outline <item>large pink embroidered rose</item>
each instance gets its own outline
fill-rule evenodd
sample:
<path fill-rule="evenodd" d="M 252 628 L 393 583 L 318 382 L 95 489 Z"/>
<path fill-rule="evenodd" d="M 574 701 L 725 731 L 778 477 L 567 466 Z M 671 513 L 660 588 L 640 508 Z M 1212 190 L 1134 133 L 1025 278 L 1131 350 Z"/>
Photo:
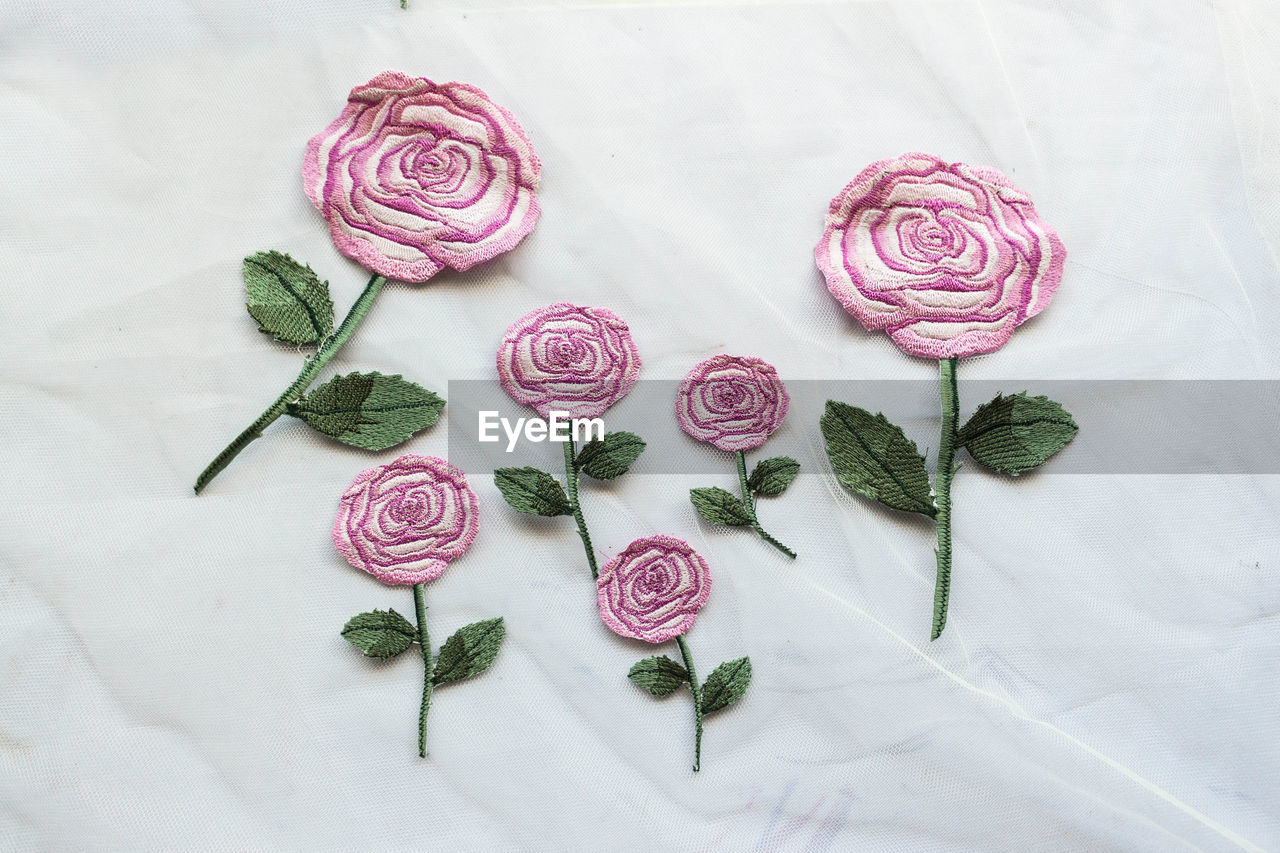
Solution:
<path fill-rule="evenodd" d="M 362 471 L 343 494 L 331 535 L 336 547 L 352 565 L 372 574 L 385 583 L 395 585 L 411 585 L 427 582 L 441 575 L 449 562 L 465 553 L 478 531 L 477 500 L 463 472 L 438 457 L 405 455 L 388 464 Z"/>
<path fill-rule="evenodd" d="M 785 418 L 790 399 L 774 367 L 758 358 L 721 354 L 701 362 L 683 380 L 678 392 L 676 406 L 677 417 L 684 431 L 699 441 L 709 442 L 719 449 L 730 452 L 750 450 L 761 446 Z"/>
<path fill-rule="evenodd" d="M 330 224 L 331 236 L 340 251 L 375 272 L 404 281 L 423 282 L 445 267 L 462 271 L 511 249 L 532 230 L 541 212 L 535 195 L 541 165 L 517 119 L 478 88 L 459 82 L 440 84 L 388 70 L 352 90 L 342 114 L 308 143 L 303 169 L 305 191 Z"/>
<path fill-rule="evenodd" d="M 604 566 L 597 581 L 599 606 L 602 619 L 609 628 L 619 635 L 658 644 L 687 632 L 692 626 L 698 611 L 706 604 L 712 579 L 706 561 L 683 540 L 659 535 L 636 540 Z"/>
<path fill-rule="evenodd" d="M 641 361 L 627 324 L 611 311 L 605 308 L 576 306 L 569 303 L 557 303 L 530 313 L 510 326 L 497 353 L 497 369 L 502 387 L 517 402 L 531 406 L 545 419 L 553 411 L 565 413 L 574 418 L 596 418 L 628 393 L 636 381 Z"/>
<path fill-rule="evenodd" d="M 1057 234 L 1039 218 L 1029 197 L 995 169 L 948 163 L 927 154 L 907 154 L 870 165 L 832 201 L 816 257 L 831 292 L 869 330 L 885 329 L 899 347 L 912 355 L 940 359 L 992 352 L 1005 344 L 1017 326 L 1046 307 L 1062 277 L 1065 249 Z"/>

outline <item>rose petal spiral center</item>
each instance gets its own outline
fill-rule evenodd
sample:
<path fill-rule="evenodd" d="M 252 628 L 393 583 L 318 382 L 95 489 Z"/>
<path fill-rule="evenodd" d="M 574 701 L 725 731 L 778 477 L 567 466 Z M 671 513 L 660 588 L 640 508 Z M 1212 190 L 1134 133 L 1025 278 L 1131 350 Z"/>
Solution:
<path fill-rule="evenodd" d="M 640 587 L 646 592 L 653 594 L 661 593 L 668 587 L 670 578 L 665 563 L 658 563 L 647 566 L 639 580 Z"/>
<path fill-rule="evenodd" d="M 588 354 L 586 345 L 578 339 L 570 337 L 562 337 L 550 344 L 547 353 L 547 357 L 549 362 L 558 366 L 567 367 L 585 360 Z"/>
<path fill-rule="evenodd" d="M 711 398 L 719 409 L 731 409 L 741 407 L 750 397 L 748 390 L 739 383 L 729 381 L 717 383 L 711 390 Z"/>
<path fill-rule="evenodd" d="M 411 525 L 422 520 L 427 508 L 425 500 L 415 495 L 400 496 L 392 503 L 388 510 L 390 517 L 399 523 Z"/>

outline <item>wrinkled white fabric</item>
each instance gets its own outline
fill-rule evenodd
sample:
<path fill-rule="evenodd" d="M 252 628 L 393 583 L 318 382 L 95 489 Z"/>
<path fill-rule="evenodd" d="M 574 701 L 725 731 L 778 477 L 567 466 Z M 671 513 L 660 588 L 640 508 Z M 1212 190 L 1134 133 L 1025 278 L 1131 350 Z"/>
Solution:
<path fill-rule="evenodd" d="M 347 91 L 385 68 L 478 84 L 520 118 L 543 161 L 542 222 L 513 254 L 465 273 L 386 290 L 332 369 L 397 371 L 443 393 L 449 380 L 489 378 L 504 329 L 528 310 L 560 300 L 610 307 L 631 324 L 648 377 L 675 380 L 718 351 L 762 356 L 788 379 L 930 377 L 935 369 L 858 326 L 828 293 L 812 260 L 828 201 L 869 161 L 911 150 L 999 168 L 1029 192 L 1069 249 L 1064 280 L 1051 305 L 996 354 L 963 362 L 962 378 L 1008 379 L 1011 392 L 1049 378 L 1275 378 L 1280 375 L 1280 101 L 1280 9 L 1264 0 L 1096 2 L 896 2 L 680 5 L 489 2 L 466 8 L 420 0 L 233 0 L 6 0 L 0 4 L 0 436 L 0 846 L 12 849 L 1231 850 L 1279 847 L 1280 485 L 1274 477 L 1046 475 L 1015 482 L 966 468 L 955 478 L 955 578 L 947 633 L 929 644 L 933 530 L 842 492 L 822 460 L 817 425 L 789 418 L 765 449 L 812 460 L 786 495 L 760 507 L 765 526 L 801 554 L 792 564 L 749 533 L 701 527 L 686 498 L 708 476 L 636 476 L 583 487 L 587 513 L 602 556 L 655 532 L 687 538 L 710 562 L 716 587 L 689 640 L 700 667 L 749 653 L 756 675 L 744 701 L 707 722 L 701 773 L 690 773 L 693 715 L 687 695 L 656 701 L 624 680 L 629 665 L 648 652 L 602 626 L 572 523 L 518 518 L 483 471 L 468 472 L 481 501 L 477 544 L 427 590 L 434 637 L 500 613 L 509 637 L 491 672 L 436 694 L 425 763 L 415 754 L 420 661 L 366 661 L 337 635 L 346 618 L 373 607 L 412 612 L 412 597 L 348 567 L 327 535 L 343 488 L 376 457 L 317 438 L 300 423 L 277 422 L 197 499 L 194 475 L 296 375 L 298 356 L 259 333 L 243 309 L 240 258 L 264 248 L 291 252 L 329 280 L 342 313 L 368 277 L 335 250 L 300 185 L 303 146 L 340 111 Z M 439 426 L 405 444 L 404 452 L 445 454 L 449 410 Z"/>

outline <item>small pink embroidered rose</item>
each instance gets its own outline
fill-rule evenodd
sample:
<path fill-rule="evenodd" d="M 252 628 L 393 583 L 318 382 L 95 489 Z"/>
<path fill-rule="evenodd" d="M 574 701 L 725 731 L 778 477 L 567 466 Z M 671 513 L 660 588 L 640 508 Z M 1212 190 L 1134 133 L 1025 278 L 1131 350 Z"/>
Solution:
<path fill-rule="evenodd" d="M 515 247 L 533 228 L 541 212 L 535 195 L 541 165 L 516 118 L 473 85 L 455 82 L 440 84 L 388 70 L 352 90 L 342 114 L 308 144 L 303 170 L 305 191 L 330 224 L 331 236 L 339 250 L 374 272 L 404 281 L 423 282 L 445 267 L 463 271 Z"/>
<path fill-rule="evenodd" d="M 1056 232 L 1040 219 L 1029 197 L 995 169 L 948 163 L 927 154 L 907 154 L 870 165 L 831 202 L 826 229 L 815 255 L 831 292 L 868 330 L 886 329 L 899 348 L 912 355 L 940 359 L 993 352 L 1005 344 L 1017 326 L 1046 307 L 1062 277 L 1065 249 Z"/>
<path fill-rule="evenodd" d="M 463 472 L 438 457 L 405 455 L 388 464 L 362 471 L 343 494 L 332 532 L 334 544 L 351 565 L 372 574 L 386 584 L 413 585 L 427 582 L 441 575 L 450 561 L 465 553 L 478 531 L 477 500 Z"/>
<path fill-rule="evenodd" d="M 557 303 L 531 312 L 510 326 L 497 353 L 497 369 L 502 387 L 517 402 L 533 407 L 545 419 L 553 411 L 565 413 L 571 418 L 593 418 L 599 416 L 628 393 L 636 381 L 641 361 L 627 324 L 610 310 L 597 307 L 581 307 L 566 303 Z"/>
<path fill-rule="evenodd" d="M 609 628 L 619 635 L 656 644 L 672 639 L 688 631 L 709 595 L 711 579 L 707 563 L 685 541 L 671 537 L 659 535 L 636 540 L 604 566 L 597 581 L 598 602 L 602 619 Z"/>
<path fill-rule="evenodd" d="M 789 397 L 774 367 L 758 358 L 721 354 L 700 362 L 682 381 L 677 397 L 676 410 L 678 419 L 684 431 L 697 440 L 707 442 L 724 451 L 734 452 L 759 448 L 784 420 L 789 404 Z"/>

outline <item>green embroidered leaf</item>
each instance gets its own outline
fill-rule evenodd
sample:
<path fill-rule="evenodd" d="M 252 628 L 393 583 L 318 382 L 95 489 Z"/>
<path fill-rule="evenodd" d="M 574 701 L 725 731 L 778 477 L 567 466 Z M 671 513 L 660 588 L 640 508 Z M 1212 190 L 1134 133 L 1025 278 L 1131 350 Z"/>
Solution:
<path fill-rule="evenodd" d="M 273 335 L 277 340 L 298 345 L 317 343 L 333 331 L 334 309 L 327 282 L 321 282 L 312 270 L 279 251 L 260 252 L 245 259 L 243 263 L 243 272 L 248 298 L 247 309 L 262 331 Z"/>
<path fill-rule="evenodd" d="M 362 650 L 366 656 L 385 660 L 395 656 L 408 649 L 418 638 L 417 629 L 394 609 L 386 611 L 377 610 L 359 614 L 348 621 L 341 631 L 341 635 L 348 641 Z"/>
<path fill-rule="evenodd" d="M 287 413 L 303 420 L 316 430 L 346 444 L 375 451 L 401 444 L 415 433 L 436 423 L 446 402 L 434 393 L 397 375 L 385 375 L 375 372 L 366 374 L 354 373 L 337 377 L 287 407 Z"/>
<path fill-rule="evenodd" d="M 827 453 L 840 483 L 849 489 L 895 509 L 920 513 L 934 518 L 936 512 L 924 459 L 898 426 L 891 423 L 881 414 L 873 415 L 863 409 L 829 399 L 820 423 L 827 445 Z"/>
<path fill-rule="evenodd" d="M 720 664 L 709 676 L 702 688 L 702 696 L 703 714 L 710 714 L 731 705 L 742 698 L 750 682 L 752 670 L 749 658 L 743 657 Z"/>
<path fill-rule="evenodd" d="M 602 439 L 594 439 L 585 445 L 578 456 L 578 466 L 581 471 L 594 478 L 604 480 L 611 480 L 626 473 L 645 448 L 646 444 L 639 436 L 629 432 L 621 431 L 608 433 Z"/>
<path fill-rule="evenodd" d="M 722 488 L 716 487 L 703 487 L 690 490 L 690 499 L 701 518 L 714 525 L 738 526 L 751 524 L 751 517 L 740 499 Z"/>
<path fill-rule="evenodd" d="M 498 618 L 473 623 L 460 629 L 445 642 L 436 660 L 433 684 L 438 685 L 464 679 L 481 673 L 493 663 L 505 636 L 504 618 Z"/>
<path fill-rule="evenodd" d="M 748 488 L 755 494 L 766 496 L 776 496 L 781 494 L 796 477 L 800 466 L 796 460 L 785 455 L 764 460 L 757 464 L 748 479 Z"/>
<path fill-rule="evenodd" d="M 688 680 L 688 673 L 682 665 L 666 656 L 653 656 L 642 660 L 633 665 L 628 674 L 630 680 L 653 695 L 660 697 L 669 695 Z"/>
<path fill-rule="evenodd" d="M 548 473 L 532 467 L 502 468 L 495 471 L 495 483 L 509 505 L 523 513 L 550 517 L 572 514 L 572 508 L 560 482 Z"/>
<path fill-rule="evenodd" d="M 1030 397 L 1024 393 L 1007 396 L 998 395 L 990 402 L 981 406 L 959 431 L 958 444 L 965 447 L 976 461 L 993 470 L 1015 476 L 1041 465 L 1070 442 L 1078 432 L 1078 426 L 1062 406 L 1044 396 Z"/>

